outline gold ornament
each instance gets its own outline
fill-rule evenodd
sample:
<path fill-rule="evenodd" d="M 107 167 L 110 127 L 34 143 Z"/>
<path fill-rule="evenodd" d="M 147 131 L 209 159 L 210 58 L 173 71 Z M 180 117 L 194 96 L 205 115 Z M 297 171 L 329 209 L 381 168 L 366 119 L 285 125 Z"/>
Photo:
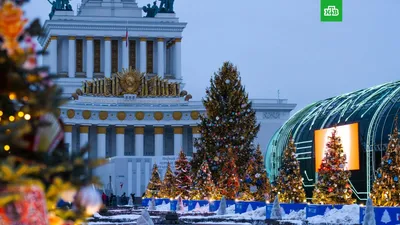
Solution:
<path fill-rule="evenodd" d="M 91 115 L 91 112 L 88 110 L 84 110 L 82 113 L 83 118 L 86 120 L 90 119 Z"/>
<path fill-rule="evenodd" d="M 180 112 L 173 112 L 173 119 L 176 120 L 181 120 L 182 116 L 182 113 Z"/>
<path fill-rule="evenodd" d="M 122 121 L 125 120 L 126 116 L 126 113 L 124 112 L 118 112 L 117 114 L 117 118 Z"/>
<path fill-rule="evenodd" d="M 123 90 L 123 94 L 138 94 L 138 90 L 141 84 L 141 82 L 142 74 L 139 72 L 130 68 L 129 67 L 129 70 L 122 69 L 124 70 L 120 73 L 117 73 L 117 76 L 120 80 L 120 85 Z"/>
<path fill-rule="evenodd" d="M 163 118 L 163 113 L 161 112 L 155 112 L 154 115 L 154 119 L 158 121 L 162 120 Z"/>
<path fill-rule="evenodd" d="M 197 111 L 192 111 L 191 114 L 191 118 L 194 120 L 198 120 L 199 118 L 200 113 Z"/>
<path fill-rule="evenodd" d="M 99 119 L 102 120 L 106 120 L 108 117 L 108 112 L 102 111 L 100 112 L 99 113 Z"/>
<path fill-rule="evenodd" d="M 143 120 L 144 118 L 144 113 L 142 112 L 136 112 L 136 115 L 135 116 L 137 120 Z"/>
<path fill-rule="evenodd" d="M 67 117 L 70 119 L 74 118 L 75 114 L 75 111 L 73 109 L 69 109 L 67 112 Z"/>

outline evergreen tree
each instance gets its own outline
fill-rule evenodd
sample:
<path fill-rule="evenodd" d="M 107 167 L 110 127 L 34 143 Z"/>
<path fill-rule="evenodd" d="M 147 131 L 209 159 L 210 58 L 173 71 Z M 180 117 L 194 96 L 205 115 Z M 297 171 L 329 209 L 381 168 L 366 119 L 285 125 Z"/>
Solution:
<path fill-rule="evenodd" d="M 160 190 L 159 197 L 163 198 L 167 198 L 172 199 L 176 197 L 175 194 L 175 177 L 171 169 L 171 166 L 169 162 L 168 163 L 167 168 L 165 173 L 161 188 Z"/>
<path fill-rule="evenodd" d="M 204 159 L 206 159 L 212 174 L 213 181 L 217 182 L 221 175 L 222 167 L 228 161 L 227 156 L 222 154 L 221 150 L 231 148 L 237 156 L 236 166 L 237 164 L 239 176 L 242 177 L 246 170 L 246 166 L 254 149 L 253 141 L 259 130 L 259 126 L 256 122 L 256 116 L 254 111 L 243 86 L 237 70 L 231 63 L 225 62 L 220 70 L 210 79 L 211 87 L 206 90 L 206 98 L 202 100 L 206 110 L 206 115 L 200 117 L 201 121 L 199 126 L 201 137 L 195 141 L 195 147 L 199 150 L 194 155 L 191 163 L 193 174 L 198 171 Z"/>
<path fill-rule="evenodd" d="M 352 198 L 352 191 L 348 182 L 351 175 L 350 171 L 345 169 L 346 157 L 342 147 L 341 140 L 339 136 L 337 136 L 337 132 L 336 127 L 329 138 L 329 142 L 327 143 L 325 155 L 321 163 L 320 167 L 318 171 L 318 180 L 315 186 L 313 193 L 313 203 L 334 204 L 351 204 L 355 201 Z"/>
<path fill-rule="evenodd" d="M 389 144 L 384 156 L 382 157 L 381 164 L 380 168 L 378 168 L 376 178 L 374 182 L 372 191 L 371 192 L 371 197 L 373 201 L 375 206 L 396 206 L 400 205 L 400 186 L 399 182 L 400 172 L 400 143 L 398 135 L 397 115 L 394 124 L 394 129 L 389 139 Z"/>
<path fill-rule="evenodd" d="M 191 199 L 196 200 L 198 200 L 209 199 L 213 197 L 213 192 L 215 189 L 214 182 L 212 181 L 211 172 L 208 166 L 208 165 L 207 161 L 204 161 L 201 166 L 196 175 L 193 179 L 193 183 L 191 195 Z"/>
<path fill-rule="evenodd" d="M 289 142 L 283 154 L 282 166 L 279 171 L 279 173 L 276 179 L 274 188 L 274 192 L 276 195 L 279 191 L 279 201 L 285 203 L 291 203 L 289 202 L 297 203 L 306 202 L 306 197 L 302 182 L 303 180 L 300 170 L 300 166 L 299 162 L 296 158 L 295 151 L 296 153 L 296 148 L 292 137 L 290 137 Z"/>
<path fill-rule="evenodd" d="M 147 189 L 145 193 L 145 198 L 151 198 L 155 197 L 155 198 L 159 197 L 160 191 L 162 184 L 158 170 L 158 168 L 157 164 L 155 164 L 153 165 L 152 176 L 147 186 Z"/>
<path fill-rule="evenodd" d="M 179 157 L 175 163 L 175 175 L 176 179 L 175 186 L 175 192 L 176 190 L 175 196 L 180 196 L 184 199 L 189 199 L 190 195 L 190 187 L 191 189 L 192 180 L 190 174 L 190 165 L 182 149 L 179 155 L 179 156 Z"/>
<path fill-rule="evenodd" d="M 88 171 L 105 162 L 104 160 L 86 160 L 84 156 L 90 148 L 85 148 L 78 152 L 70 153 L 64 142 L 64 125 L 59 116 L 59 108 L 67 101 L 62 96 L 62 90 L 53 81 L 53 74 L 49 75 L 47 68 L 38 66 L 37 57 L 38 53 L 34 39 L 43 34 L 39 19 L 29 22 L 24 17 L 23 5 L 27 0 L 17 1 L 0 1 L 0 165 L 0 220 L 7 224 L 33 224 L 38 223 L 45 224 L 49 223 L 66 224 L 84 224 L 87 215 L 96 212 L 101 206 L 101 199 L 97 191 L 86 186 L 93 183 L 98 184 L 97 179 L 91 177 Z M 75 196 L 73 212 L 65 208 L 61 209 L 55 207 L 60 198 L 71 202 Z M 12 214 L 5 213 L 12 209 Z"/>
<path fill-rule="evenodd" d="M 235 164 L 236 160 L 236 156 L 235 156 L 230 148 L 227 151 L 226 155 L 228 156 L 227 161 L 222 166 L 222 170 L 220 174 L 220 176 L 217 183 L 218 187 L 217 192 L 216 190 L 215 195 L 218 197 L 222 197 L 223 195 L 226 199 L 231 200 L 235 200 L 237 194 L 239 190 L 239 181 L 237 172 L 237 168 Z"/>
<path fill-rule="evenodd" d="M 257 149 L 253 156 L 250 160 L 247 168 L 244 180 L 241 183 L 241 195 L 240 200 L 248 200 L 265 201 L 265 195 L 271 195 L 271 185 L 269 180 L 267 176 L 266 170 L 264 165 L 264 161 L 260 147 L 260 145 L 258 145 Z M 252 188 L 256 188 L 256 190 L 251 190 Z"/>

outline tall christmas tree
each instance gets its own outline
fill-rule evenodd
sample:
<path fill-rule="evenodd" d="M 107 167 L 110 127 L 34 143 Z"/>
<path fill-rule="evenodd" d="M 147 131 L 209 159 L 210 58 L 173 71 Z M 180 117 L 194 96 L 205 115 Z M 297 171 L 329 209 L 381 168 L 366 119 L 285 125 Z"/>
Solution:
<path fill-rule="evenodd" d="M 348 180 L 351 176 L 351 172 L 345 169 L 346 157 L 345 153 L 344 153 L 340 138 L 337 134 L 336 127 L 329 138 L 329 142 L 327 143 L 325 155 L 321 163 L 320 167 L 318 171 L 318 180 L 315 186 L 313 193 L 313 203 L 334 204 L 350 204 L 354 203 L 354 199 L 352 199 L 352 191 L 348 182 Z"/>
<path fill-rule="evenodd" d="M 264 165 L 264 161 L 260 147 L 260 145 L 258 145 L 257 149 L 253 156 L 249 161 L 248 165 L 244 179 L 241 183 L 241 195 L 240 200 L 249 200 L 264 201 L 266 197 L 271 195 L 271 185 L 269 180 L 267 176 L 266 170 Z"/>
<path fill-rule="evenodd" d="M 193 179 L 193 182 L 191 194 L 191 199 L 196 200 L 212 199 L 214 196 L 213 192 L 214 194 L 215 188 L 213 180 L 212 182 L 211 172 L 208 165 L 207 161 L 204 161 L 201 166 L 196 175 Z"/>
<path fill-rule="evenodd" d="M 256 116 L 254 111 L 243 86 L 236 67 L 229 62 L 225 62 L 220 70 L 214 76 L 210 81 L 211 87 L 206 90 L 206 97 L 203 102 L 207 112 L 205 116 L 201 116 L 201 122 L 199 126 L 201 137 L 195 141 L 195 146 L 198 150 L 191 162 L 192 169 L 194 174 L 199 170 L 204 159 L 206 159 L 211 171 L 214 182 L 217 182 L 221 174 L 223 164 L 228 161 L 226 154 L 223 156 L 221 149 L 231 148 L 237 157 L 235 164 L 237 165 L 239 176 L 245 175 L 246 166 L 254 149 L 253 141 L 259 130 L 259 126 L 256 122 Z"/>
<path fill-rule="evenodd" d="M 14 1 L 6 0 L 0 2 L 0 220 L 5 224 L 82 224 L 87 216 L 96 212 L 102 205 L 100 196 L 91 184 L 97 183 L 97 179 L 89 176 L 89 170 L 95 166 L 105 162 L 101 160 L 85 160 L 83 156 L 87 153 L 88 147 L 76 153 L 69 152 L 64 143 L 64 126 L 59 116 L 59 107 L 66 102 L 62 97 L 62 90 L 52 82 L 53 75 L 49 75 L 47 68 L 37 66 L 37 55 L 36 48 L 33 38 L 43 33 L 38 19 L 28 24 L 21 6 L 25 1 Z M 73 210 L 59 209 L 56 206 L 59 199 L 70 202 L 74 202 Z"/>
<path fill-rule="evenodd" d="M 389 139 L 389 143 L 385 154 L 382 158 L 381 163 L 381 167 L 377 171 L 376 178 L 374 182 L 372 191 L 371 192 L 371 197 L 374 205 L 379 206 L 400 206 L 400 186 L 399 182 L 400 172 L 400 143 L 398 135 L 398 122 L 397 124 L 398 117 L 396 116 L 394 123 L 394 129 Z"/>
<path fill-rule="evenodd" d="M 279 171 L 279 173 L 275 181 L 276 185 L 275 184 L 273 193 L 278 194 L 279 191 L 279 201 L 285 203 L 291 203 L 289 202 L 298 203 L 306 201 L 306 197 L 302 182 L 303 180 L 300 170 L 300 166 L 299 162 L 296 158 L 295 151 L 296 153 L 296 148 L 292 137 L 290 137 L 288 145 L 283 153 L 282 166 Z"/>
<path fill-rule="evenodd" d="M 240 187 L 238 175 L 237 171 L 237 167 L 235 163 L 237 159 L 236 158 L 235 154 L 233 152 L 230 148 L 226 150 L 227 160 L 222 166 L 222 170 L 220 174 L 220 176 L 217 183 L 217 189 L 215 193 L 217 197 L 217 199 L 220 199 L 224 195 L 226 199 L 231 200 L 235 200 Z"/>
<path fill-rule="evenodd" d="M 176 191 L 175 196 L 181 196 L 182 199 L 189 199 L 190 195 L 190 190 L 192 182 L 192 180 L 190 174 L 190 165 L 182 149 L 179 155 L 179 157 L 175 163 L 175 178 L 176 176 L 175 189 Z"/>
<path fill-rule="evenodd" d="M 161 188 L 160 190 L 159 197 L 163 198 L 167 198 L 172 199 L 176 197 L 175 194 L 175 177 L 171 169 L 171 166 L 169 162 L 168 163 L 167 168 L 165 173 Z"/>
<path fill-rule="evenodd" d="M 145 193 L 145 198 L 149 198 L 156 197 L 154 198 L 160 197 L 159 193 L 162 185 L 162 182 L 161 182 L 157 164 L 155 164 L 153 165 L 152 176 L 147 186 L 147 189 Z"/>

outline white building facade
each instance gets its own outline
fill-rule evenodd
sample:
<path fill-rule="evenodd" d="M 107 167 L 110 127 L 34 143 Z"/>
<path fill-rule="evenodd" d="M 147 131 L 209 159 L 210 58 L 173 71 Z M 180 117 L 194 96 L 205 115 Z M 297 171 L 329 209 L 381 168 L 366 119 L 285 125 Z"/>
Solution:
<path fill-rule="evenodd" d="M 43 58 L 43 64 L 49 66 L 50 72 L 63 77 L 56 81 L 64 90 L 64 95 L 68 97 L 74 94 L 74 99 L 60 108 L 60 114 L 65 124 L 65 140 L 71 152 L 89 143 L 91 147 L 88 157 L 92 158 L 103 157 L 109 158 L 109 163 L 96 171 L 103 183 L 117 195 L 135 193 L 138 197 L 144 192 L 154 163 L 159 165 L 160 173 L 163 177 L 167 162 L 173 163 L 181 149 L 189 156 L 196 152 L 193 141 L 200 136 L 198 129 L 199 115 L 206 113 L 201 101 L 191 101 L 189 95 L 183 91 L 184 86 L 181 68 L 181 56 L 182 33 L 187 24 L 179 21 L 174 13 L 159 13 L 153 18 L 144 17 L 135 0 L 85 0 L 76 14 L 72 11 L 56 11 L 52 19 L 45 22 L 45 35 L 38 40 L 49 54 Z M 289 117 L 295 106 L 284 99 L 252 99 L 253 107 L 256 111 L 257 119 L 262 126 L 256 141 L 264 150 L 275 132 Z M 129 67 L 146 75 L 141 77 L 135 73 L 131 77 L 135 87 L 131 89 L 121 84 L 128 79 L 115 74 L 124 74 Z M 158 85 L 153 85 L 153 79 Z"/>

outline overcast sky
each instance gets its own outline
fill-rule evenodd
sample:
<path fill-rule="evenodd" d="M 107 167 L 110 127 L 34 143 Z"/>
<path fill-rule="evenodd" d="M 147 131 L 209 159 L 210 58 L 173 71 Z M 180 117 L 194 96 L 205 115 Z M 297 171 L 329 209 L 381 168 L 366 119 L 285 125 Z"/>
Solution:
<path fill-rule="evenodd" d="M 229 60 L 238 66 L 245 86 L 251 98 L 277 98 L 277 90 L 280 90 L 280 96 L 298 104 L 296 111 L 313 102 L 340 94 L 400 79 L 400 0 L 343 0 L 343 23 L 321 23 L 319 16 L 319 0 L 249 0 L 245 1 L 233 0 L 175 0 L 175 10 L 180 20 L 189 23 L 183 34 L 182 51 L 182 73 L 186 84 L 185 88 L 194 96 L 194 100 L 199 100 L 203 97 L 210 78 L 223 62 Z M 40 17 L 43 21 L 49 17 L 50 5 L 46 0 L 32 0 L 25 8 L 28 18 Z M 151 0 L 137 0 L 139 7 L 154 1 Z M 72 4 L 75 9 L 80 0 L 72 0 Z"/>

